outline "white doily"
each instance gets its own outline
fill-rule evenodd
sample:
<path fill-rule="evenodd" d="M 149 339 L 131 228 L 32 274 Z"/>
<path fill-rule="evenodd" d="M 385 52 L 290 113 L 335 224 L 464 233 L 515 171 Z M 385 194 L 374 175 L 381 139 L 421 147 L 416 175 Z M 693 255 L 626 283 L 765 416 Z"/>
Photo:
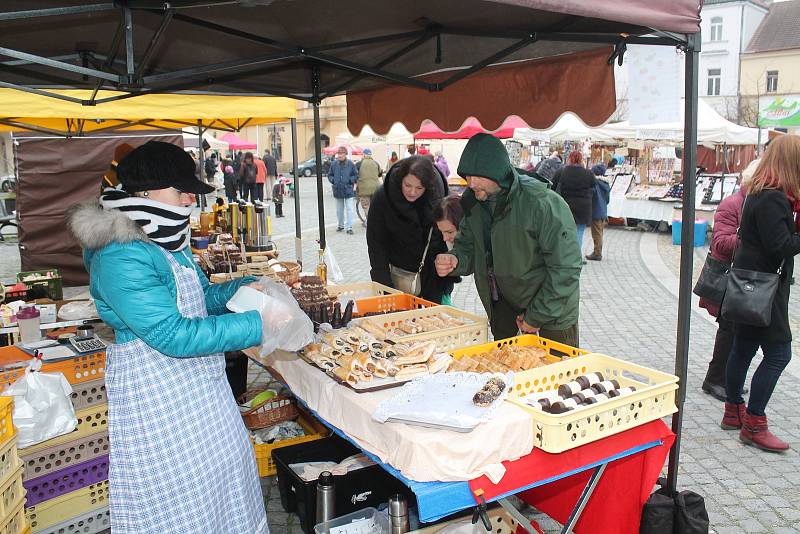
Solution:
<path fill-rule="evenodd" d="M 475 393 L 480 390 L 492 374 L 488 373 L 483 374 L 467 372 L 452 372 L 417 377 L 402 387 L 396 395 L 381 402 L 372 415 L 373 420 L 384 423 L 390 419 L 411 424 L 417 423 L 426 426 L 443 427 L 461 431 L 469 431 L 482 422 L 488 421 L 498 409 L 507 395 L 508 387 L 513 381 L 513 372 L 505 375 L 506 386 L 499 398 L 488 407 L 481 407 L 474 404 L 472 400 Z"/>

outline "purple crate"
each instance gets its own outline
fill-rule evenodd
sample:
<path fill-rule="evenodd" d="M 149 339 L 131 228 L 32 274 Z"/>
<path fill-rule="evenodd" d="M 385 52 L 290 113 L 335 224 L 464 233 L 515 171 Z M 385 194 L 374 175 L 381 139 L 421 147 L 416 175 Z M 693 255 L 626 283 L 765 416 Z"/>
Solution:
<path fill-rule="evenodd" d="M 25 506 L 29 507 L 104 480 L 108 480 L 109 464 L 109 458 L 107 454 L 96 458 L 34 479 L 22 481 L 27 491 L 27 502 Z"/>

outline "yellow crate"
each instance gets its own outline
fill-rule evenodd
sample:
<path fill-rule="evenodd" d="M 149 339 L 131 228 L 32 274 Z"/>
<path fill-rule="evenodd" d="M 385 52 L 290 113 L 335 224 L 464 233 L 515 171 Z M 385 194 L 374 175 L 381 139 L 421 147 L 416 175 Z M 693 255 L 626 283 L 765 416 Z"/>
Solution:
<path fill-rule="evenodd" d="M 65 444 L 83 437 L 100 432 L 106 431 L 108 424 L 108 410 L 107 403 L 96 405 L 75 412 L 78 420 L 78 424 L 75 430 L 69 433 L 20 450 L 20 454 L 28 456 L 52 447 Z"/>
<path fill-rule="evenodd" d="M 25 490 L 23 486 L 22 475 L 23 470 L 20 466 L 16 471 L 7 475 L 0 484 L 0 518 L 7 517 L 13 513 L 18 504 L 24 502 Z"/>
<path fill-rule="evenodd" d="M 532 416 L 535 436 L 533 445 L 550 453 L 562 452 L 672 414 L 676 412 L 675 395 L 678 380 L 676 376 L 601 354 L 591 353 L 515 374 L 513 387 L 506 400 L 515 404 L 526 410 Z M 621 387 L 635 386 L 636 392 L 593 405 L 583 406 L 562 414 L 548 414 L 525 403 L 525 397 L 534 393 L 554 390 L 578 376 L 592 372 L 601 372 L 606 380 L 617 380 Z"/>
<path fill-rule="evenodd" d="M 487 514 L 493 526 L 491 532 L 493 534 L 516 534 L 519 523 L 505 510 L 498 506 L 498 507 L 487 510 Z M 436 534 L 445 529 L 454 529 L 456 525 L 463 525 L 471 522 L 469 516 L 440 523 L 427 527 L 420 528 L 419 530 L 410 531 L 408 534 Z M 476 526 L 474 532 L 486 532 L 481 522 L 477 528 Z"/>
<path fill-rule="evenodd" d="M 4 445 L 16 435 L 16 431 L 13 424 L 12 414 L 13 412 L 13 397 L 9 396 L 0 396 L 0 446 Z"/>
<path fill-rule="evenodd" d="M 354 300 L 371 297 L 393 294 L 402 294 L 402 292 L 388 286 L 375 282 L 358 282 L 360 283 L 334 285 L 330 284 L 325 287 L 330 296 L 345 300 L 349 299 Z"/>
<path fill-rule="evenodd" d="M 34 532 L 38 532 L 52 526 L 66 521 L 74 517 L 108 505 L 108 481 L 103 481 L 66 494 L 25 509 L 27 518 Z"/>
<path fill-rule="evenodd" d="M 97 534 L 103 532 L 107 532 L 110 528 L 110 513 L 108 505 L 93 510 L 68 519 L 61 523 L 37 531 L 36 534 Z"/>
<path fill-rule="evenodd" d="M 4 480 L 21 467 L 21 461 L 17 451 L 17 439 L 14 437 L 0 448 L 0 480 Z"/>
<path fill-rule="evenodd" d="M 514 346 L 535 347 L 547 350 L 547 359 L 552 363 L 562 361 L 563 357 L 558 354 L 554 354 L 554 352 L 564 354 L 569 357 L 573 357 L 589 353 L 587 351 L 556 342 L 536 335 L 523 335 L 472 346 L 451 350 L 450 355 L 457 360 L 467 356 L 473 356 L 488 352 L 494 349 L 499 349 L 505 346 Z"/>
<path fill-rule="evenodd" d="M 24 507 L 24 497 L 21 497 L 14 507 L 11 513 L 6 516 L 0 523 L 0 534 L 30 534 L 30 528 L 26 519 Z"/>
<path fill-rule="evenodd" d="M 322 439 L 328 435 L 328 429 L 314 417 L 301 410 L 301 414 L 297 421 L 305 431 L 307 435 L 296 438 L 281 441 L 270 444 L 257 444 L 253 442 L 254 451 L 260 477 L 273 476 L 276 474 L 276 467 L 272 457 L 272 451 L 279 448 L 306 442 Z"/>
<path fill-rule="evenodd" d="M 424 333 L 401 336 L 390 336 L 398 341 L 407 342 L 435 341 L 437 350 L 442 351 L 448 351 L 474 345 L 487 343 L 488 337 L 488 322 L 487 318 L 465 312 L 450 306 L 434 306 L 434 307 L 393 313 L 382 315 L 372 316 L 358 320 L 358 322 L 368 322 L 383 328 L 395 327 L 406 322 L 412 322 L 416 319 L 434 316 L 444 313 L 454 318 L 462 320 L 467 324 Z"/>

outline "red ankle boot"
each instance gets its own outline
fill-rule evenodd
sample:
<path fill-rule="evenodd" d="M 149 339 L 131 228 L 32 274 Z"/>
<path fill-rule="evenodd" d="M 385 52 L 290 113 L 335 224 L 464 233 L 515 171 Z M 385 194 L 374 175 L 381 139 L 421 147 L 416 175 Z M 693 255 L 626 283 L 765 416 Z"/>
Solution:
<path fill-rule="evenodd" d="M 783 441 L 778 438 L 768 430 L 768 425 L 766 416 L 755 416 L 745 412 L 740 433 L 740 439 L 743 443 L 755 446 L 763 450 L 773 452 L 780 452 L 790 449 L 789 444 Z"/>
<path fill-rule="evenodd" d="M 725 430 L 733 430 L 742 428 L 742 423 L 746 410 L 744 403 L 738 404 L 733 404 L 725 401 L 725 409 L 723 418 L 720 424 L 720 427 Z"/>

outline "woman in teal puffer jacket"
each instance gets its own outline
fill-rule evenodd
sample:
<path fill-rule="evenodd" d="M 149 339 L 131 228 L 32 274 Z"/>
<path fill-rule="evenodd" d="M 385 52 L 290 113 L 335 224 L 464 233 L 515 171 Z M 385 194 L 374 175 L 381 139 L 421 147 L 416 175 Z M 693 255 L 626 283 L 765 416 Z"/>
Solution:
<path fill-rule="evenodd" d="M 90 290 L 101 318 L 116 331 L 116 342 L 107 349 L 106 375 L 110 447 L 109 466 L 111 530 L 122 533 L 250 532 L 262 534 L 269 532 L 253 450 L 226 378 L 223 352 L 255 346 L 262 341 L 262 319 L 258 312 L 226 314 L 225 303 L 240 286 L 255 281 L 251 277 L 220 285 L 209 285 L 188 251 L 189 217 L 195 194 L 208 193 L 210 186 L 195 179 L 193 160 L 177 146 L 152 141 L 134 150 L 117 166 L 121 189 L 106 189 L 98 201 L 76 206 L 68 216 L 71 230 L 84 248 L 85 263 L 90 275 Z"/>

